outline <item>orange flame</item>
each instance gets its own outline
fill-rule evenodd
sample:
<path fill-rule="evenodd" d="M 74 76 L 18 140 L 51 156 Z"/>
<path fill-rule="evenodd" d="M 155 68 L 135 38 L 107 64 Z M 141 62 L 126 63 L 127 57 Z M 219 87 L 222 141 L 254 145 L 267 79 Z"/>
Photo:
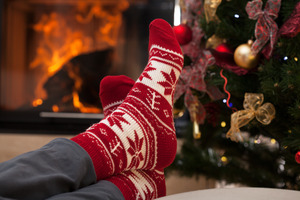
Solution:
<path fill-rule="evenodd" d="M 40 19 L 33 27 L 36 32 L 36 38 L 39 38 L 36 50 L 36 56 L 30 64 L 30 69 L 39 69 L 39 81 L 37 84 L 35 92 L 36 98 L 32 103 L 33 106 L 38 106 L 44 103 L 42 99 L 46 99 L 48 95 L 45 91 L 43 87 L 46 81 L 57 72 L 72 58 L 81 54 L 110 47 L 114 47 L 117 43 L 118 36 L 122 21 L 122 12 L 128 8 L 129 4 L 127 0 L 119 0 L 115 6 L 111 6 L 107 10 L 107 6 L 103 5 L 99 2 L 92 4 L 87 2 L 79 1 L 74 13 L 64 13 L 54 12 L 42 15 Z M 73 91 L 73 106 L 83 112 L 91 112 L 96 113 L 102 111 L 98 108 L 86 107 L 79 101 L 78 93 L 76 92 L 82 83 L 81 79 L 73 73 L 68 70 L 70 77 L 74 80 L 75 84 Z M 53 105 L 51 109 L 55 112 L 61 111 L 58 105 Z M 94 27 L 95 22 L 100 25 L 94 29 L 96 30 L 91 30 L 91 27 Z"/>
<path fill-rule="evenodd" d="M 77 92 L 73 92 L 73 103 L 74 107 L 79 109 L 81 111 L 79 112 L 86 113 L 98 113 L 102 112 L 102 110 L 98 108 L 94 107 L 91 107 L 85 106 L 80 102 L 79 97 Z"/>

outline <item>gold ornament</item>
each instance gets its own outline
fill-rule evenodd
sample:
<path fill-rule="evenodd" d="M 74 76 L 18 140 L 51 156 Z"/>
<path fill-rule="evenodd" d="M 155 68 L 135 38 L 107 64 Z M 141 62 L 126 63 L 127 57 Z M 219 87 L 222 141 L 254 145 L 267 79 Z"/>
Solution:
<path fill-rule="evenodd" d="M 231 127 L 229 131 L 227 132 L 226 137 L 231 139 L 231 140 L 236 142 L 241 141 L 243 141 L 240 130 L 239 128 L 244 126 L 248 124 L 252 119 L 256 118 L 257 120 L 258 121 L 264 125 L 267 125 L 271 123 L 271 122 L 275 117 L 275 107 L 270 103 L 266 103 L 262 105 L 264 98 L 263 94 L 259 93 L 260 94 L 254 93 L 245 93 L 245 98 L 243 104 L 243 108 L 244 106 L 245 110 L 241 110 L 234 112 L 231 116 Z"/>
<path fill-rule="evenodd" d="M 245 69 L 249 70 L 253 68 L 257 65 L 258 61 L 258 56 L 253 55 L 251 51 L 251 46 L 253 42 L 254 41 L 249 40 L 247 44 L 243 44 L 237 47 L 234 53 L 234 60 L 237 65 Z"/>
<path fill-rule="evenodd" d="M 206 19 L 207 22 L 214 21 L 219 21 L 218 17 L 216 16 L 216 12 L 218 7 L 222 1 L 223 0 L 205 0 L 204 5 L 204 11 Z"/>
<path fill-rule="evenodd" d="M 193 135 L 194 139 L 200 139 L 201 137 L 201 133 L 199 128 L 199 124 L 195 121 L 193 121 Z"/>
<path fill-rule="evenodd" d="M 197 109 L 198 105 L 197 104 L 193 104 L 192 106 L 191 104 L 190 113 L 191 120 L 193 123 L 193 135 L 194 139 L 199 139 L 201 138 L 201 134 L 199 126 L 199 123 L 197 121 Z"/>
<path fill-rule="evenodd" d="M 218 46 L 223 43 L 226 43 L 226 39 L 224 39 L 217 37 L 215 34 L 213 35 L 209 38 L 207 40 L 206 44 L 206 48 L 210 48 L 214 49 Z"/>

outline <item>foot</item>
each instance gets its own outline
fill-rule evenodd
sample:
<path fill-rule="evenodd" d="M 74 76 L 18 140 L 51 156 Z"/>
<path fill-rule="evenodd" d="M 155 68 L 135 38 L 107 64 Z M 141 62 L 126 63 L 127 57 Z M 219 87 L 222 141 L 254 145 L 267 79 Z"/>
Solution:
<path fill-rule="evenodd" d="M 112 182 L 119 188 L 123 195 L 125 200 L 140 199 L 138 200 L 149 199 L 155 199 L 166 195 L 166 188 L 164 174 L 163 170 L 153 170 L 149 171 L 139 170 L 134 170 L 130 171 L 127 171 L 117 175 L 115 175 L 105 180 Z"/>
<path fill-rule="evenodd" d="M 118 106 L 122 104 L 124 100 L 133 86 L 135 82 L 135 81 L 128 77 L 124 75 L 120 75 L 118 76 L 107 76 L 102 79 L 100 83 L 99 97 L 103 108 L 103 112 L 105 117 L 111 114 Z"/>

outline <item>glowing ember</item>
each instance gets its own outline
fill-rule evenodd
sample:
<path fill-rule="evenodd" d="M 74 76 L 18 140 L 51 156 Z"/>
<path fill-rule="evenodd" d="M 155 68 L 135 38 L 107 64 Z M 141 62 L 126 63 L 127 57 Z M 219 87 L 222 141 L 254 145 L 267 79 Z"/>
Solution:
<path fill-rule="evenodd" d="M 36 106 L 42 105 L 43 101 L 42 99 L 35 99 L 32 103 L 33 108 L 34 107 L 38 107 Z"/>
<path fill-rule="evenodd" d="M 53 105 L 52 107 L 52 111 L 55 112 L 59 112 L 59 107 L 57 105 Z"/>

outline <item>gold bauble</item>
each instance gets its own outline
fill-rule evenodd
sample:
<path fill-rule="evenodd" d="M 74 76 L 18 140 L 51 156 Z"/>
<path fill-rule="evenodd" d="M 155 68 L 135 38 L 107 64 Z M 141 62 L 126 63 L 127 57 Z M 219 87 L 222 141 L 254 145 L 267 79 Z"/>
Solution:
<path fill-rule="evenodd" d="M 237 65 L 245 69 L 249 70 L 253 68 L 257 65 L 258 60 L 258 56 L 252 54 L 251 49 L 252 41 L 248 41 L 248 43 L 246 44 L 239 45 L 236 49 L 234 53 L 234 60 Z"/>

